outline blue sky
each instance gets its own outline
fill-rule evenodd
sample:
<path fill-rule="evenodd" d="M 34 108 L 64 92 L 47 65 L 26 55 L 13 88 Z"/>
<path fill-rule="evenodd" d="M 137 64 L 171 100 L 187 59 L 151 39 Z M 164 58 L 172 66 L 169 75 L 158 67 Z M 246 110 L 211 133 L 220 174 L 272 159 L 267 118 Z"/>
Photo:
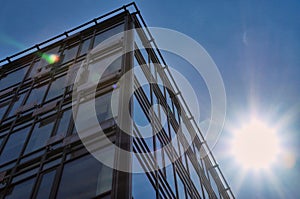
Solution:
<path fill-rule="evenodd" d="M 224 81 L 227 97 L 227 115 L 224 131 L 214 152 L 229 183 L 232 187 L 235 194 L 240 198 L 295 198 L 300 197 L 299 183 L 300 179 L 300 169 L 298 151 L 300 151 L 300 117 L 299 113 L 300 109 L 300 55 L 300 17 L 299 13 L 300 5 L 298 1 L 212 1 L 173 1 L 145 0 L 136 2 L 148 26 L 162 27 L 177 30 L 193 38 L 205 48 L 218 66 Z M 0 59 L 4 58 L 17 52 L 47 39 L 130 2 L 117 0 L 112 1 L 90 0 L 75 1 L 71 0 L 60 1 L 56 0 L 51 1 L 43 0 L 38 1 L 30 0 L 26 1 L 6 0 L 1 0 L 0 15 Z M 229 147 L 227 141 L 230 137 L 230 126 L 238 126 L 240 121 L 246 120 L 253 111 L 273 124 L 286 120 L 284 127 L 279 132 L 283 138 L 285 147 L 294 153 L 296 160 L 295 164 L 290 168 L 275 165 L 272 170 L 277 180 L 272 179 L 263 172 L 259 174 L 248 172 L 242 183 L 239 182 L 238 169 L 231 159 L 224 154 L 225 149 Z M 9 38 L 22 45 L 17 47 L 6 42 Z"/>

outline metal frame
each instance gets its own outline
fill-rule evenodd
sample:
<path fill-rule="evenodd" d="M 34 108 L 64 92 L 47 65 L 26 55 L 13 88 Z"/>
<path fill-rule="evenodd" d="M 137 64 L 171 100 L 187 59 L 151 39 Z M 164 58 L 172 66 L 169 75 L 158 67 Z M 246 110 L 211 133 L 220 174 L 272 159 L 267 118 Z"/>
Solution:
<path fill-rule="evenodd" d="M 173 198 L 179 195 L 176 176 L 180 177 L 184 186 L 186 197 L 205 198 L 204 188 L 210 197 L 235 198 L 207 144 L 172 76 L 150 32 L 135 3 L 131 3 L 63 33 L 50 39 L 0 61 L 0 74 L 0 78 L 5 74 L 10 74 L 19 67 L 20 62 L 23 67 L 29 66 L 26 75 L 20 82 L 0 92 L 0 103 L 10 103 L 0 123 L 0 137 L 4 138 L 0 146 L 0 153 L 16 125 L 31 120 L 35 123 L 39 121 L 41 114 L 52 114 L 50 110 L 42 111 L 48 106 L 55 104 L 57 117 L 58 120 L 71 102 L 71 95 L 72 85 L 68 85 L 64 92 L 64 94 L 48 101 L 44 102 L 51 85 L 54 79 L 65 74 L 68 68 L 81 62 L 84 58 L 80 51 L 85 40 L 90 39 L 89 48 L 94 45 L 95 36 L 101 31 L 124 22 L 124 30 L 129 30 L 135 27 L 145 30 L 138 35 L 146 48 L 147 57 L 143 57 L 138 49 L 124 55 L 122 71 L 109 77 L 103 87 L 98 88 L 100 92 L 108 86 L 117 82 L 119 77 L 133 67 L 133 60 L 136 56 L 141 64 L 159 63 L 164 67 L 155 67 L 155 72 L 146 67 L 141 67 L 148 80 L 160 77 L 164 84 L 172 90 L 162 89 L 155 85 L 150 84 L 150 100 L 146 95 L 142 88 L 136 93 L 136 97 L 149 121 L 153 121 L 148 114 L 148 110 L 154 103 L 154 96 L 167 112 L 168 126 L 176 131 L 180 123 L 185 123 L 190 133 L 197 135 L 195 140 L 184 156 L 172 164 L 175 186 L 175 192 L 173 192 L 166 178 L 166 173 L 165 169 L 152 171 L 146 174 L 150 182 L 156 190 L 156 197 Z M 25 168 L 32 163 L 39 165 L 39 176 L 43 173 L 42 166 L 53 159 L 59 156 L 66 160 L 67 154 L 75 147 L 82 147 L 78 137 L 74 136 L 74 123 L 71 118 L 65 138 L 54 137 L 50 144 L 39 150 L 26 155 L 21 155 L 14 161 L 8 162 L 0 166 L 0 170 L 12 164 L 16 164 L 5 171 L 3 180 L 8 186 L 4 189 L 4 193 L 8 192 L 13 178 L 18 173 L 20 169 Z M 37 78 L 29 78 L 30 71 L 35 70 L 34 65 L 39 59 L 38 52 L 44 52 L 56 46 L 60 46 L 58 52 L 62 55 L 67 46 L 79 43 L 75 58 L 58 67 L 62 63 L 58 63 L 49 73 Z M 49 84 L 42 102 L 39 106 L 35 106 L 8 118 L 8 114 L 19 93 L 28 92 L 22 103 L 23 105 L 34 86 L 41 83 Z M 112 191 L 108 193 L 113 198 L 119 198 L 132 199 L 132 174 L 115 170 L 113 174 Z M 144 139 L 133 139 L 114 125 L 106 130 L 116 137 L 115 144 L 119 147 L 128 151 L 150 151 Z M 189 168 L 186 164 L 188 157 L 199 176 L 201 192 L 195 187 L 189 175 Z M 171 132 L 167 130 L 153 137 L 153 145 L 156 149 L 156 138 L 162 145 L 170 142 Z M 61 161 L 60 166 L 56 168 L 57 172 L 51 197 L 55 197 L 64 163 Z M 139 157 L 140 164 L 146 168 L 156 163 L 156 155 L 152 157 Z M 132 77 L 131 84 L 121 86 L 120 103 L 126 93 L 125 91 L 138 84 L 138 80 Z M 123 109 L 128 108 L 126 104 L 119 103 L 119 118 L 121 123 L 128 123 L 130 118 L 126 118 L 122 116 Z M 131 168 L 131 159 L 121 157 L 116 153 L 116 162 L 124 164 Z M 203 149 L 209 154 L 203 159 L 197 159 L 196 153 L 202 153 Z M 125 45 L 134 38 L 130 35 L 126 35 L 124 42 L 124 48 L 133 47 Z M 152 124 L 154 128 L 160 123 L 160 113 Z M 132 123 L 129 127 L 134 134 L 140 133 Z M 212 180 L 216 183 L 218 197 L 210 184 Z M 29 134 L 22 148 L 23 153 L 30 138 Z M 55 121 L 52 137 L 57 129 L 59 120 Z M 175 149 L 171 149 L 165 153 L 171 158 Z M 41 180 L 38 176 L 34 185 L 38 186 Z M 32 159 L 29 163 L 23 162 L 26 158 Z M 31 196 L 36 196 L 37 192 L 36 187 Z M 30 135 L 34 126 L 31 122 L 31 126 Z M 170 96 L 171 104 L 166 99 Z M 180 151 L 180 142 L 177 147 Z M 133 107 L 131 100 L 131 112 Z"/>

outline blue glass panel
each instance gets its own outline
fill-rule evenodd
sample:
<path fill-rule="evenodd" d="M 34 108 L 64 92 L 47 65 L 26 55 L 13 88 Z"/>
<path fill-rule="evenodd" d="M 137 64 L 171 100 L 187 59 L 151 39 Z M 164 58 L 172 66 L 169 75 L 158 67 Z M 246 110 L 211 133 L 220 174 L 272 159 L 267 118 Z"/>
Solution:
<path fill-rule="evenodd" d="M 6 196 L 5 198 L 8 199 L 28 199 L 30 198 L 32 187 L 33 189 L 34 181 L 36 179 L 30 179 L 23 182 L 14 186 L 12 191 L 11 194 Z"/>
<path fill-rule="evenodd" d="M 18 157 L 22 149 L 28 133 L 29 129 L 30 128 L 26 128 L 24 129 L 20 129 L 19 131 L 15 132 L 9 136 L 9 138 L 0 156 L 0 164 L 7 162 L 14 159 Z"/>
<path fill-rule="evenodd" d="M 103 165 L 96 159 L 89 155 L 70 162 L 65 165 L 62 176 L 57 196 L 57 198 L 73 198 L 71 199 L 91 198 L 110 190 L 112 183 L 112 169 L 109 168 Z"/>
<path fill-rule="evenodd" d="M 52 186 L 56 171 L 56 170 L 49 172 L 43 175 L 41 183 L 38 189 L 38 191 L 36 199 L 42 199 L 49 198 L 50 196 Z"/>
<path fill-rule="evenodd" d="M 38 123 L 36 123 L 25 151 L 25 154 L 32 152 L 44 146 L 46 146 L 45 145 L 51 134 L 54 124 L 54 119 L 50 118 L 51 119 L 46 119 L 49 121 L 45 121 L 45 120 Z"/>
<path fill-rule="evenodd" d="M 47 94 L 46 101 L 47 101 L 54 98 L 59 96 L 62 95 L 63 95 L 65 88 L 65 80 L 66 76 L 61 76 L 63 77 L 60 77 L 54 80 L 51 84 L 49 90 Z"/>

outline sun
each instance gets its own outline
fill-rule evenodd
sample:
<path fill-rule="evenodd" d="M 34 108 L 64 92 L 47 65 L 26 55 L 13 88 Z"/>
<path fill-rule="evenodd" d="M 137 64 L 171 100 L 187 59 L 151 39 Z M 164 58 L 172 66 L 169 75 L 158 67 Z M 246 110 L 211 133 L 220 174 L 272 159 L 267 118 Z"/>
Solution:
<path fill-rule="evenodd" d="M 280 152 L 280 144 L 279 139 L 277 135 L 276 129 L 271 127 L 266 123 L 262 121 L 257 118 L 253 118 L 247 123 L 238 129 L 233 131 L 233 137 L 231 141 L 231 153 L 235 159 L 237 163 L 247 170 L 254 170 L 269 169 L 274 162 L 276 161 L 277 157 Z"/>

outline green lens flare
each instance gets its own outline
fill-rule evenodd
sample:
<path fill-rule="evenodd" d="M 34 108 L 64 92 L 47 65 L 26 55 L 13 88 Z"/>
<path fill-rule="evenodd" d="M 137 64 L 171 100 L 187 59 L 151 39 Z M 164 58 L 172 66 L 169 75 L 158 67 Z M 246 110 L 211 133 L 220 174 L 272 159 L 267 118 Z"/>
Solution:
<path fill-rule="evenodd" d="M 54 54 L 49 54 L 43 53 L 41 56 L 42 59 L 46 60 L 49 64 L 53 64 L 58 62 L 60 58 L 59 57 L 58 55 Z"/>
<path fill-rule="evenodd" d="M 4 43 L 19 49 L 20 50 L 25 49 L 26 47 L 20 43 L 18 42 L 6 35 L 4 35 L 0 33 L 0 43 Z M 42 59 L 46 60 L 48 64 L 52 64 L 57 63 L 60 59 L 61 58 L 57 55 L 55 54 L 49 54 L 37 52 L 37 55 L 41 57 Z"/>
<path fill-rule="evenodd" d="M 20 50 L 26 49 L 26 46 L 16 41 L 12 38 L 6 35 L 0 33 L 0 43 L 3 43 L 11 46 L 16 48 Z"/>

